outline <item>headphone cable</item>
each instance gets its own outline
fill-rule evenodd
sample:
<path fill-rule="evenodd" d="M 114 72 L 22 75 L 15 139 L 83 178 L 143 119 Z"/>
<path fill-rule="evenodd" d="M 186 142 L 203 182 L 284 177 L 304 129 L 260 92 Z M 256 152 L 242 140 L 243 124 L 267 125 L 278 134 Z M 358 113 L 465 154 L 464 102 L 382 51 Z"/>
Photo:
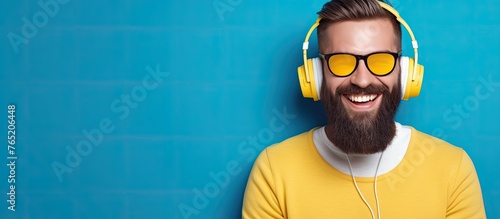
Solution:
<path fill-rule="evenodd" d="M 363 201 L 368 208 L 372 217 L 372 219 L 375 219 L 375 216 L 373 211 L 371 207 L 367 201 L 362 194 L 358 186 L 355 178 L 353 174 L 352 167 L 348 154 L 346 154 L 346 156 L 349 166 L 350 174 L 351 176 L 357 191 Z M 377 212 L 378 219 L 381 219 L 380 212 L 380 207 L 377 192 L 377 187 L 378 169 L 379 169 L 383 154 L 383 152 L 382 152 L 379 159 L 376 169 L 374 179 L 374 193 L 376 202 Z"/>

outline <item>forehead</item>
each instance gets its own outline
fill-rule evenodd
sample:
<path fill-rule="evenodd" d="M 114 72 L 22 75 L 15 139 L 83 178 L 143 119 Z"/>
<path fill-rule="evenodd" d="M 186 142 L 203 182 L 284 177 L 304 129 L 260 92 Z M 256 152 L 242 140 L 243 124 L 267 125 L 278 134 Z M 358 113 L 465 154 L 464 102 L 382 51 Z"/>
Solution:
<path fill-rule="evenodd" d="M 344 52 L 358 54 L 360 55 L 378 51 L 388 51 L 397 52 L 396 35 L 391 23 L 388 19 L 379 18 L 381 19 L 376 19 L 353 21 L 342 21 L 331 24 L 326 30 L 326 37 L 327 35 L 325 53 L 331 53 Z"/>

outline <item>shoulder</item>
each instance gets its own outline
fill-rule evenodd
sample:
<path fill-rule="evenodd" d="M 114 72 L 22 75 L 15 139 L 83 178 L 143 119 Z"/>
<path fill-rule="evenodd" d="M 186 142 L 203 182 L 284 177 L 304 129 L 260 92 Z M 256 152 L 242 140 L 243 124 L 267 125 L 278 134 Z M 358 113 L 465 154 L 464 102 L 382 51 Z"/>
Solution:
<path fill-rule="evenodd" d="M 264 149 L 260 154 L 257 159 L 256 163 L 259 163 L 272 166 L 274 168 L 281 168 L 290 169 L 290 167 L 297 165 L 307 160 L 315 159 L 317 155 L 314 144 L 313 139 L 313 135 L 315 128 L 308 131 L 289 138 L 281 142 L 272 145 Z"/>
<path fill-rule="evenodd" d="M 437 180 L 440 179 L 446 184 L 446 192 L 449 205 L 447 207 L 447 215 L 454 218 L 485 218 L 485 213 L 480 184 L 473 162 L 467 153 L 462 148 L 452 145 L 447 142 L 418 131 L 412 128 L 412 137 L 410 145 L 413 143 L 415 149 L 409 158 L 410 163 L 416 163 L 414 158 L 420 156 L 424 162 L 429 160 L 427 167 L 427 176 L 434 174 L 434 180 L 432 184 L 439 185 Z"/>
<path fill-rule="evenodd" d="M 422 156 L 428 158 L 433 158 L 442 162 L 447 162 L 456 163 L 461 161 L 464 157 L 468 157 L 467 153 L 461 148 L 451 144 L 443 140 L 427 134 L 417 130 L 411 126 L 411 136 L 409 148 L 413 157 Z"/>
<path fill-rule="evenodd" d="M 457 153 L 462 153 L 464 152 L 462 148 L 456 146 L 449 143 L 444 140 L 435 137 L 420 131 L 416 130 L 415 128 L 411 127 L 412 133 L 411 131 L 412 138 L 411 136 L 410 144 L 413 144 L 421 148 L 423 147 L 429 150 L 439 150 L 440 152 Z"/>
<path fill-rule="evenodd" d="M 271 156 L 281 154 L 281 155 L 286 154 L 291 154 L 298 153 L 306 151 L 310 149 L 310 146 L 314 146 L 313 139 L 313 133 L 316 128 L 310 130 L 289 138 L 281 142 L 272 145 L 266 148 L 267 153 Z"/>

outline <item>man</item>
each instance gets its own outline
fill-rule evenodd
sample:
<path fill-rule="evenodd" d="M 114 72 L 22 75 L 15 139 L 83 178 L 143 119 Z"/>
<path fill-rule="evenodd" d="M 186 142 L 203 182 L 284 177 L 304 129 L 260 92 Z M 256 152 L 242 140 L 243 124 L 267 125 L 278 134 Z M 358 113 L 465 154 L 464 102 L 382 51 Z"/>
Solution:
<path fill-rule="evenodd" d="M 420 132 L 411 127 L 394 122 L 394 117 L 401 98 L 401 67 L 399 63 L 401 52 L 401 27 L 395 16 L 386 10 L 375 0 L 333 0 L 324 5 L 319 14 L 322 19 L 318 27 L 319 50 L 322 55 L 323 77 L 320 96 L 328 118 L 327 125 L 296 136 L 265 149 L 256 160 L 246 187 L 242 214 L 244 219 L 285 218 L 317 219 L 326 218 L 486 218 L 479 181 L 472 162 L 466 152 L 443 141 Z M 349 58 L 356 59 L 356 65 L 350 69 L 345 66 Z M 391 65 L 380 72 L 380 65 Z"/>

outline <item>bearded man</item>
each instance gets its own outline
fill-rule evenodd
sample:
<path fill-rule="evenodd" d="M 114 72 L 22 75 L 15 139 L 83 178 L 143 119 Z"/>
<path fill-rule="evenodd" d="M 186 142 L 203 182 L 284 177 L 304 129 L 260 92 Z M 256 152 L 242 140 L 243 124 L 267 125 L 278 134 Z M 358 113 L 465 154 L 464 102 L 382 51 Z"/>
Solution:
<path fill-rule="evenodd" d="M 412 127 L 395 123 L 394 118 L 402 96 L 401 71 L 401 28 L 396 16 L 375 0 L 333 0 L 324 5 L 319 14 L 321 20 L 317 30 L 323 78 L 321 84 L 320 96 L 328 118 L 327 124 L 264 149 L 256 160 L 246 187 L 242 215 L 244 219 L 289 218 L 312 219 L 333 218 L 486 218 L 479 181 L 473 163 L 465 151 L 446 142 L 418 131 Z"/>

